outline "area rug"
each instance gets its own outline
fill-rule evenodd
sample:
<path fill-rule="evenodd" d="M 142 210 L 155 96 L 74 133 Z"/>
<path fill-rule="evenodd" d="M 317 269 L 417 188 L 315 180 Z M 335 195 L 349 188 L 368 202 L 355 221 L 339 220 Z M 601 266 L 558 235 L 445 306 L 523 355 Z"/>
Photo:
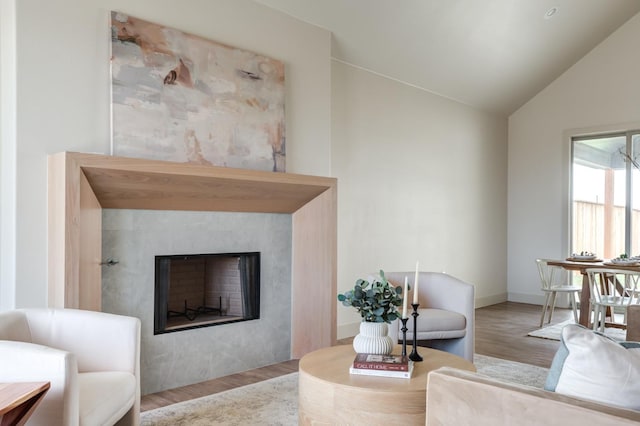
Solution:
<path fill-rule="evenodd" d="M 572 323 L 573 325 L 574 321 L 570 319 L 559 323 L 546 326 L 528 333 L 528 336 L 541 338 L 560 341 L 561 330 L 565 326 Z M 624 341 L 626 337 L 626 330 L 615 328 L 605 327 L 605 335 L 619 341 Z"/>
<path fill-rule="evenodd" d="M 285 426 L 298 424 L 297 404 L 298 388 L 298 373 L 292 373 L 286 375 L 203 397 L 175 404 L 141 413 L 141 426 L 231 426 L 262 425 Z"/>
<path fill-rule="evenodd" d="M 298 372 L 230 390 L 148 411 L 141 413 L 141 426 L 232 426 L 239 425 L 256 426 L 260 425 L 285 426 L 298 424 L 297 404 L 298 388 Z M 476 354 L 474 360 L 478 373 L 502 380 L 538 387 L 543 386 L 548 370 L 541 367 Z"/>
<path fill-rule="evenodd" d="M 528 364 L 491 357 L 478 354 L 474 354 L 474 363 L 478 373 L 504 381 L 541 388 L 543 387 L 549 370 L 545 368 Z"/>

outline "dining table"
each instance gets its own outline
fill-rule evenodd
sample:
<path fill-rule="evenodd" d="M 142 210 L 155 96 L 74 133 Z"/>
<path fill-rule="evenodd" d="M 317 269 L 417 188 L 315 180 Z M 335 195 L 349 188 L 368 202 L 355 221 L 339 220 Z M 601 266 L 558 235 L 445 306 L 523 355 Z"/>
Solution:
<path fill-rule="evenodd" d="M 590 288 L 588 276 L 586 270 L 592 268 L 601 268 L 636 271 L 640 273 L 640 266 L 632 266 L 612 263 L 610 260 L 597 258 L 595 259 L 581 259 L 567 258 L 558 260 L 549 260 L 547 263 L 548 265 L 561 267 L 569 271 L 579 271 L 582 275 L 582 289 L 580 295 L 580 300 L 579 323 L 586 327 L 591 328 L 590 317 Z M 621 327 L 621 324 L 609 324 L 615 327 Z"/>

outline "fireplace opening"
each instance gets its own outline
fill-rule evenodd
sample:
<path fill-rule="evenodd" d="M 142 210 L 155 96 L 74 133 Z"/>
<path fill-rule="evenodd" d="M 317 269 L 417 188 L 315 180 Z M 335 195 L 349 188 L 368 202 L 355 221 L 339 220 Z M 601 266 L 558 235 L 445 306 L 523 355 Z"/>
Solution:
<path fill-rule="evenodd" d="M 155 256 L 155 287 L 154 334 L 159 334 L 189 329 L 258 319 L 260 312 L 260 252 L 255 252 L 242 253 L 200 254 Z"/>

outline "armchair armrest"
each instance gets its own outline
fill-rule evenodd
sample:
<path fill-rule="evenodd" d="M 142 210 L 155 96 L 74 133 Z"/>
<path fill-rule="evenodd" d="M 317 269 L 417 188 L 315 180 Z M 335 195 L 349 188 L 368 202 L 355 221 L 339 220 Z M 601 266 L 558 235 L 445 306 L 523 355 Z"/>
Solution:
<path fill-rule="evenodd" d="M 33 342 L 71 352 L 77 357 L 78 372 L 119 371 L 127 371 L 139 377 L 139 362 L 140 320 L 136 318 L 100 312 L 69 309 L 24 309 L 31 332 Z"/>
<path fill-rule="evenodd" d="M 36 344 L 23 342 L 0 340 L 0 358 L 3 362 L 0 366 L 0 382 L 50 381 L 50 388 L 45 398 L 39 406 L 37 415 L 47 419 L 52 424 L 69 424 L 68 419 L 78 418 L 79 402 L 77 398 L 78 390 L 76 357 L 71 353 Z"/>

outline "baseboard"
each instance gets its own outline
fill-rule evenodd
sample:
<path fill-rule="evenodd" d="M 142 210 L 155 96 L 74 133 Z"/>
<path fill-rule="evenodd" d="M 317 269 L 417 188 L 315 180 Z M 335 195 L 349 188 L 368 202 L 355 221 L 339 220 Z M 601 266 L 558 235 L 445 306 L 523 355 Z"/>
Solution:
<path fill-rule="evenodd" d="M 544 296 L 542 293 L 535 295 L 527 293 L 520 293 L 508 292 L 508 301 L 522 303 L 540 305 L 544 304 Z"/>
<path fill-rule="evenodd" d="M 507 293 L 502 293 L 500 294 L 477 298 L 475 300 L 475 309 L 479 308 L 505 302 L 509 299 Z"/>
<path fill-rule="evenodd" d="M 508 300 L 514 302 L 531 304 L 543 306 L 545 299 L 544 295 L 541 291 L 539 295 L 523 293 L 514 293 L 510 292 L 508 295 Z M 564 294 L 558 294 L 556 298 L 556 307 L 563 308 L 570 308 L 569 300 L 568 295 Z"/>

